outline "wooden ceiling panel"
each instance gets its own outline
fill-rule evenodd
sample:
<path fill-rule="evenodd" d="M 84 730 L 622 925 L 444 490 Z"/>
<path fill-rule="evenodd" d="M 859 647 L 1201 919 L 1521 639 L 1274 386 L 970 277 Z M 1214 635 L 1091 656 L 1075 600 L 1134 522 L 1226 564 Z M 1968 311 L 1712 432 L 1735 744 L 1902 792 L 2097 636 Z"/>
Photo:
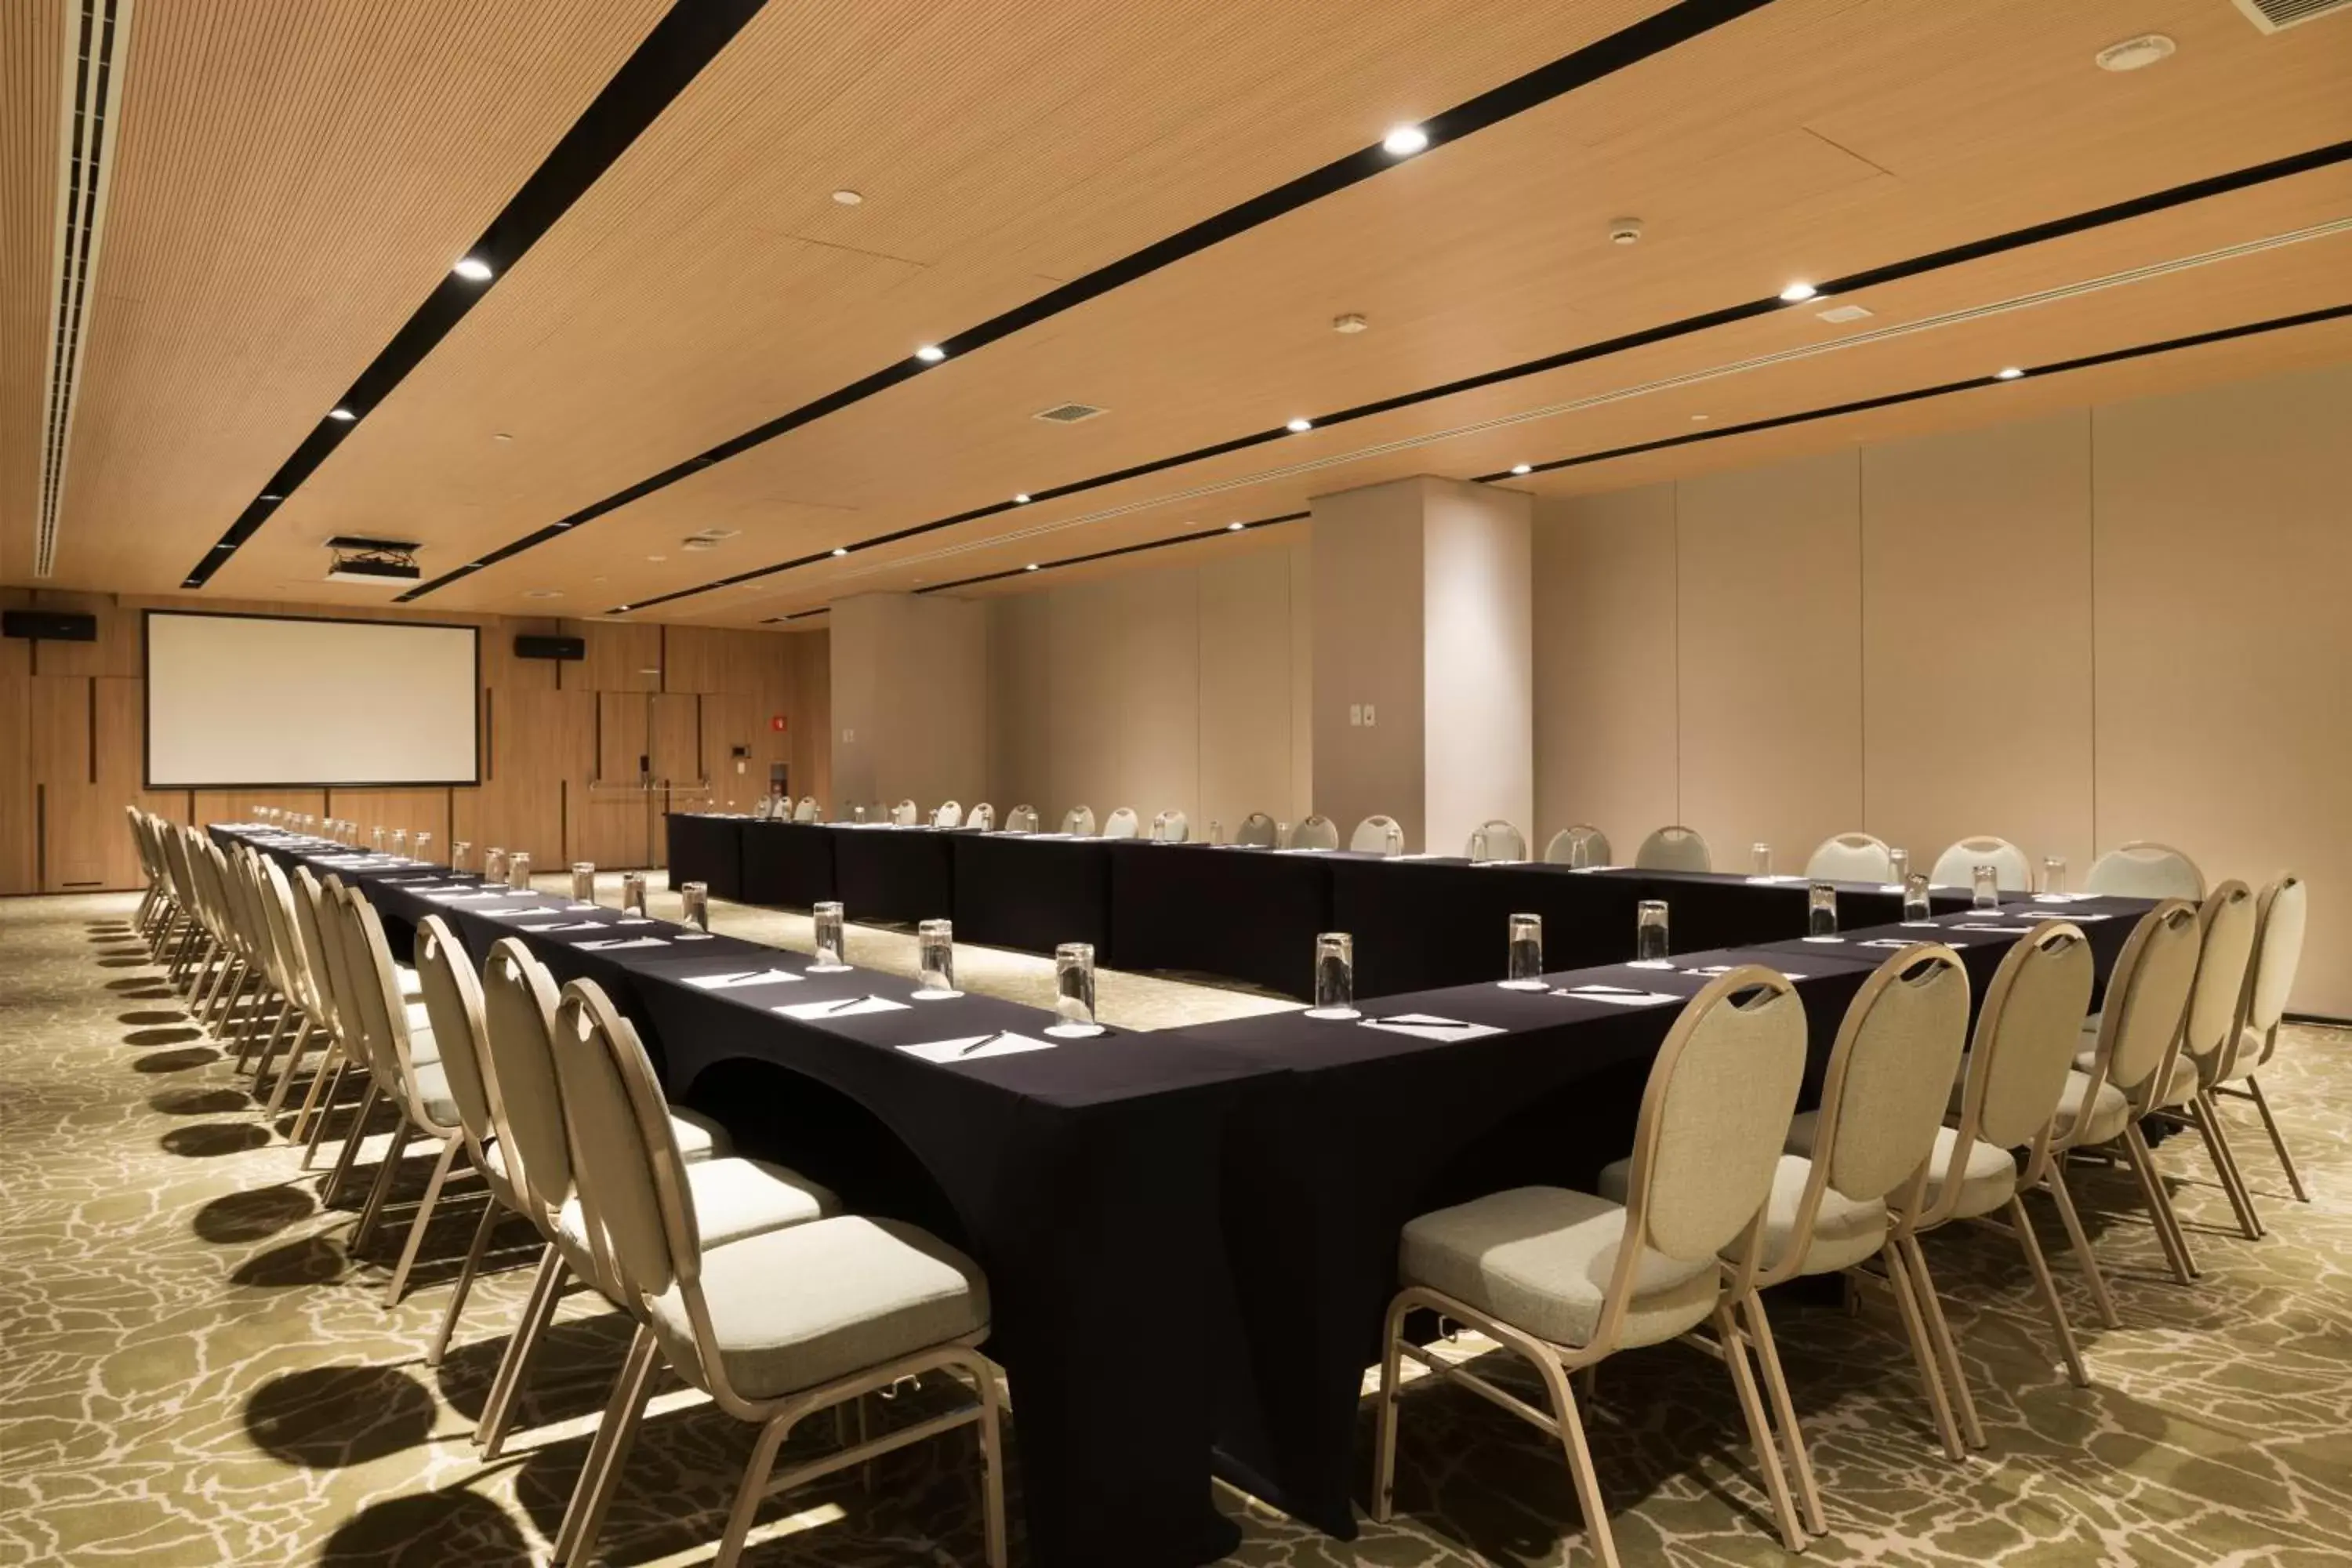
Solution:
<path fill-rule="evenodd" d="M 45 372 L 57 229 L 57 171 L 64 0 L 24 0 L 0 6 L 0 103 L 6 104 L 6 133 L 0 144 L 0 580 L 14 581 L 29 573 L 32 530 L 38 508 Z"/>

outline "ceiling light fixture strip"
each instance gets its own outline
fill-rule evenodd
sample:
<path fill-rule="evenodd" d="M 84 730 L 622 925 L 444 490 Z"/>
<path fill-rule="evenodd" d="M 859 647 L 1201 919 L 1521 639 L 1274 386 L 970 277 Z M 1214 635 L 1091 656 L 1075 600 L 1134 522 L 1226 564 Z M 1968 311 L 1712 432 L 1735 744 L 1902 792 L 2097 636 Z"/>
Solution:
<path fill-rule="evenodd" d="M 1380 142 L 1353 152 L 1167 237 L 950 337 L 924 344 L 915 353 L 724 441 L 688 459 L 411 590 L 395 602 L 408 602 L 541 543 L 708 468 L 847 408 L 943 363 L 1000 341 L 1374 176 L 1410 157 L 1499 123 L 1637 64 L 1769 5 L 1773 0 L 1683 0 L 1675 5 L 1409 127 L 1423 133 L 1416 144 Z"/>
<path fill-rule="evenodd" d="M 498 278 L 520 261 L 760 10 L 767 0 L 677 0 L 478 237 L 191 572 L 183 586 L 201 588 L 235 551 L 263 526 L 282 504 L 483 298 Z"/>
<path fill-rule="evenodd" d="M 1083 564 L 1183 544 L 1231 537 L 1232 533 L 1255 531 L 1310 518 L 1310 511 L 1299 510 L 1255 520 L 1234 522 L 1213 531 L 1198 531 L 976 575 L 915 589 L 919 595 L 1024 575 L 1035 572 Z"/>
<path fill-rule="evenodd" d="M 2352 161 L 2351 140 L 1847 275 L 1811 287 L 1806 300 L 1902 280 Z M 1310 428 L 1326 428 L 1608 357 L 1788 310 L 1791 302 L 1777 295 L 1735 304 L 1433 386 L 1310 417 L 1301 422 Z M 1284 439 L 1295 432 L 1286 425 L 1028 493 L 1032 503 L 1074 495 Z M 852 542 L 845 550 L 862 551 L 1014 510 L 1014 502 L 1000 501 Z M 668 602 L 816 563 L 837 552 L 830 549 L 667 594 L 647 603 Z M 403 596 L 416 597 L 440 584 L 436 582 Z M 1834 347 L 1869 339 L 1841 340 Z"/>

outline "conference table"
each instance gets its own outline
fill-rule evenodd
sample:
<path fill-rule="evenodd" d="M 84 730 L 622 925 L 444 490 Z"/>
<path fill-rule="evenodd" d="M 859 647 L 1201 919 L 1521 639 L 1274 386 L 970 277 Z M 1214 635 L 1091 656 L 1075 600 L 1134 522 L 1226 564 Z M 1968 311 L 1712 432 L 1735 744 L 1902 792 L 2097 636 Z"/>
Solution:
<path fill-rule="evenodd" d="M 2039 918 L 2081 920 L 2103 981 L 2146 900 L 2036 899 L 1811 939 L 1801 935 L 1803 884 L 1713 878 L 1704 894 L 1769 933 L 1743 945 L 1632 964 L 1632 904 L 1661 880 L 1648 874 L 1257 851 L 945 833 L 930 841 L 954 845 L 1045 852 L 1066 871 L 1097 856 L 1112 898 L 1127 868 L 1242 867 L 1262 892 L 1315 868 L 1338 897 L 1381 900 L 1378 921 L 1412 917 L 1428 939 L 1483 920 L 1444 900 L 1545 898 L 1553 971 L 1541 993 L 1500 987 L 1501 930 L 1436 962 L 1480 964 L 1478 980 L 1385 994 L 1351 1022 L 1292 1012 L 940 1063 L 905 1048 L 1011 1029 L 1043 1044 L 1050 1015 L 983 997 L 915 1002 L 910 982 L 870 972 L 811 974 L 803 956 L 330 846 L 215 827 L 360 886 L 402 938 L 426 914 L 442 914 L 477 963 L 501 936 L 523 940 L 561 979 L 595 979 L 637 1025 L 673 1098 L 718 1116 L 744 1152 L 786 1162 L 836 1188 L 854 1207 L 921 1223 L 970 1251 L 989 1275 L 995 1309 L 991 1352 L 1008 1368 L 1031 1551 L 1039 1563 L 1193 1563 L 1228 1551 L 1235 1535 L 1208 1500 L 1211 1470 L 1337 1537 L 1353 1536 L 1359 1389 L 1394 1280 L 1396 1237 L 1412 1215 L 1515 1184 L 1590 1184 L 1600 1165 L 1626 1152 L 1647 1068 L 1683 1000 L 1727 966 L 1760 962 L 1791 974 L 1808 1012 L 1811 1097 L 1845 1007 L 1873 968 L 1910 941 L 1938 940 L 1959 949 L 1979 995 L 2005 952 Z M 1350 892 L 1351 866 L 1403 877 Z M 911 840 L 903 829 L 829 842 Z M 1868 889 L 1840 910 L 1874 911 Z"/>

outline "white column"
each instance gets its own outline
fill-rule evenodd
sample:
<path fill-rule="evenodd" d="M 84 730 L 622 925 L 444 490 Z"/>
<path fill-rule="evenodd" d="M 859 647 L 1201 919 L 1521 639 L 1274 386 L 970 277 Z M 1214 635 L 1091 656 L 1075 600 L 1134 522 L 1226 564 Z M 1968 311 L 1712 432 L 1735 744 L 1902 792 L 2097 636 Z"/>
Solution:
<path fill-rule="evenodd" d="M 915 800 L 927 811 L 947 798 L 970 805 L 982 796 L 987 769 L 988 642 L 983 607 L 977 602 L 941 596 L 874 593 L 835 601 L 830 617 L 833 780 L 837 802 Z"/>

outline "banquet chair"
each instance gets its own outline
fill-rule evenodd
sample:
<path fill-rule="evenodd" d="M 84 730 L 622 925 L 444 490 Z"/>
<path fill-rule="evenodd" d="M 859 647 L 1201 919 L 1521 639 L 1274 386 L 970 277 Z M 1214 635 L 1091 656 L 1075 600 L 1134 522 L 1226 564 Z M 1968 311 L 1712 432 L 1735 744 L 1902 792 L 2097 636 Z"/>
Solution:
<path fill-rule="evenodd" d="M 175 896 L 181 907 L 181 921 L 176 939 L 166 942 L 161 957 L 167 964 L 167 982 L 174 988 L 193 995 L 194 975 L 211 941 L 207 917 L 194 874 L 190 829 L 175 825 L 165 837 L 166 861 L 175 886 Z"/>
<path fill-rule="evenodd" d="M 292 942 L 298 1002 L 303 1021 L 279 1067 L 264 1114 L 273 1121 L 280 1112 L 294 1078 L 314 1039 L 321 1043 L 321 1056 L 311 1070 L 314 1084 L 321 1078 L 336 1049 L 332 1005 L 316 914 L 317 884 L 306 868 L 298 865 L 290 877 L 278 871 L 272 884 L 284 900 L 284 916 Z M 299 1114 L 289 1132 L 290 1141 L 300 1142 L 306 1116 Z"/>
<path fill-rule="evenodd" d="M 963 826 L 963 813 L 961 805 L 957 801 L 950 800 L 941 804 L 931 815 L 930 823 L 934 828 L 951 829 L 958 828 Z"/>
<path fill-rule="evenodd" d="M 2062 1095 L 2046 1182 L 2105 1326 L 2117 1327 L 2117 1315 L 2063 1173 L 2067 1155 L 2104 1145 L 2133 1171 L 2168 1260 L 2173 1258 L 2171 1236 L 2154 1168 L 2132 1108 L 2132 1097 L 2168 1068 L 2184 1017 L 2203 943 L 2196 905 L 2170 899 L 2147 912 L 2135 926 L 2111 972 L 2088 1050 L 2079 1052 Z M 2185 1264 L 2173 1260 L 2183 1283 L 2189 1282 Z"/>
<path fill-rule="evenodd" d="M 1319 813 L 1313 813 L 1303 818 L 1291 832 L 1287 847 L 1292 849 L 1324 850 L 1337 850 L 1339 842 L 1337 826 L 1330 818 Z"/>
<path fill-rule="evenodd" d="M 1888 847 L 1884 841 L 1867 833 L 1851 832 L 1836 835 L 1819 845 L 1809 858 L 1805 871 L 1809 879 L 1884 884 L 1890 879 L 1892 864 Z"/>
<path fill-rule="evenodd" d="M 1612 851 L 1607 837 L 1599 828 L 1587 825 L 1577 825 L 1559 830 L 1547 844 L 1543 858 L 1546 864 L 1586 867 L 1606 865 Z"/>
<path fill-rule="evenodd" d="M 2305 934 L 2307 898 L 2304 882 L 2291 872 L 2283 874 L 2264 889 L 2259 899 L 2252 955 L 2250 960 L 2244 1015 L 2234 1047 L 2219 1070 L 2210 1092 L 2252 1101 L 2296 1201 L 2309 1203 L 2309 1195 L 2256 1075 L 2275 1055 L 2280 1029 L 2299 963 Z"/>
<path fill-rule="evenodd" d="M 1159 841 L 1180 844 L 1187 842 L 1189 837 L 1189 820 L 1186 813 L 1180 810 L 1171 810 L 1159 813 L 1153 822 L 1151 837 Z"/>
<path fill-rule="evenodd" d="M 2015 1238 L 2032 1275 L 2071 1383 L 2086 1387 L 2090 1379 L 2021 1196 L 2046 1170 L 2073 1049 L 2088 1007 L 2095 973 L 2090 946 L 2078 926 L 2047 920 L 2012 943 L 1986 990 L 1961 1069 L 1957 1109 L 1938 1133 L 1906 1258 L 1966 1446 L 1981 1449 L 1987 1441 L 1923 1247 L 1915 1239 L 1955 1221 L 1972 1220 Z M 2021 1168 L 2012 1151 L 2026 1151 Z"/>
<path fill-rule="evenodd" d="M 125 809 L 128 826 L 144 885 L 142 898 L 131 923 L 133 931 L 145 935 L 156 910 L 165 896 L 163 880 L 153 857 L 154 852 L 148 826 L 141 810 L 135 805 L 126 805 Z"/>
<path fill-rule="evenodd" d="M 1394 819 L 1383 815 L 1372 815 L 1360 822 L 1349 839 L 1349 848 L 1352 852 L 1392 857 L 1402 853 L 1403 837 L 1401 826 Z"/>
<path fill-rule="evenodd" d="M 1695 829 L 1675 824 L 1653 831 L 1637 849 L 1634 865 L 1641 869 L 1706 873 L 1711 870 L 1711 858 L 1706 842 Z"/>
<path fill-rule="evenodd" d="M 1113 810 L 1103 824 L 1101 836 L 1107 839 L 1131 839 L 1139 836 L 1140 825 L 1137 812 L 1131 807 L 1122 806 Z"/>
<path fill-rule="evenodd" d="M 2157 899 L 2183 899 L 2198 904 L 2207 896 L 2203 875 L 2194 862 L 2179 850 L 2151 841 L 2133 841 L 2100 856 L 2090 869 L 2085 889 L 2092 893 Z"/>
<path fill-rule="evenodd" d="M 1034 805 L 1024 804 L 1016 805 L 1007 814 L 1003 832 L 1029 834 L 1037 832 L 1041 825 L 1040 814 Z"/>
<path fill-rule="evenodd" d="M 1277 847 L 1278 833 L 1276 820 L 1264 812 L 1253 811 L 1243 819 L 1236 830 L 1234 843 L 1238 846 L 1265 847 Z"/>
<path fill-rule="evenodd" d="M 1889 1285 L 1896 1291 L 1906 1333 L 1950 1458 L 1963 1456 L 1934 1371 L 1934 1350 L 1908 1285 L 1902 1248 L 1909 1237 L 1906 1218 L 1916 1213 L 1951 1081 L 1966 1040 L 1970 994 L 1966 971 L 1958 953 L 1940 944 L 1915 943 L 1894 953 L 1871 974 L 1845 1012 L 1822 1080 L 1818 1108 L 1793 1118 L 1772 1182 L 1756 1288 L 1759 1292 L 1800 1277 L 1839 1273 Z M 1800 1508 L 1811 1531 L 1826 1531 L 1824 1510 L 1768 1321 L 1759 1310 L 1748 1326 L 1759 1351 L 1769 1408 L 1795 1477 Z M 1631 1163 L 1622 1160 L 1603 1168 L 1599 1179 L 1601 1195 L 1623 1202 Z M 1866 1274 L 1862 1266 L 1875 1258 L 1885 1272 Z"/>
<path fill-rule="evenodd" d="M 992 805 L 987 803 L 976 804 L 965 816 L 963 826 L 975 830 L 984 832 L 993 831 L 995 826 L 995 814 Z"/>
<path fill-rule="evenodd" d="M 666 1366 L 730 1415 L 761 1426 L 714 1560 L 719 1568 L 736 1568 L 762 1498 L 968 1425 L 979 1428 L 986 1562 L 1005 1568 L 1006 1550 L 996 1365 L 977 1350 L 990 1331 L 989 1289 L 977 1266 L 957 1250 L 909 1224 L 836 1215 L 723 1241 L 702 1226 L 654 1070 L 634 1029 L 592 981 L 566 986 L 554 1027 L 555 1057 L 584 1228 L 603 1239 L 617 1303 L 639 1323 L 555 1542 L 558 1562 L 587 1563 L 658 1373 Z M 971 1404 L 834 1450 L 775 1477 L 777 1451 L 804 1418 L 932 1373 L 970 1384 Z"/>
<path fill-rule="evenodd" d="M 1508 1190 L 1413 1218 L 1401 1234 L 1398 1291 L 1386 1316 L 1375 1443 L 1372 1517 L 1384 1522 L 1391 1516 L 1401 1362 L 1405 1356 L 1528 1421 L 1562 1442 L 1591 1546 L 1606 1568 L 1619 1561 L 1570 1375 L 1618 1352 L 1682 1338 L 1707 1324 L 1728 1368 L 1785 1546 L 1795 1552 L 1805 1543 L 1748 1359 L 1753 1343 L 1742 1323 L 1763 1316 L 1753 1291 L 1764 1256 L 1769 1199 L 1805 1068 L 1806 1029 L 1802 1005 L 1783 975 L 1749 964 L 1716 978 L 1685 1006 L 1655 1058 L 1643 1098 L 1621 1204 L 1581 1192 L 1542 1186 Z M 1423 1308 L 1477 1331 L 1531 1363 L 1547 1387 L 1549 1412 L 1406 1340 L 1407 1315 Z"/>
<path fill-rule="evenodd" d="M 1519 862 L 1527 859 L 1527 847 L 1524 837 L 1515 826 L 1500 819 L 1491 819 L 1475 828 L 1470 835 L 1465 853 L 1473 863 L 1495 862 Z"/>
<path fill-rule="evenodd" d="M 818 822 L 821 818 L 821 809 L 816 796 L 813 794 L 803 798 L 793 809 L 792 819 L 794 823 L 808 824 Z"/>
<path fill-rule="evenodd" d="M 291 1063 L 298 1059 L 317 1030 L 318 1009 L 299 938 L 290 886 L 282 868 L 267 857 L 256 856 L 253 869 L 257 890 L 269 928 L 275 969 L 274 981 L 282 994 L 284 1006 L 254 1068 L 254 1085 L 257 1094 L 270 1081 L 273 1064 L 278 1068 L 274 1080 L 282 1090 L 268 1102 L 270 1114 L 275 1114 Z M 288 1047 L 282 1062 L 278 1055 L 281 1042 Z"/>
<path fill-rule="evenodd" d="M 148 813 L 147 828 L 163 890 L 152 922 L 142 932 L 152 956 L 160 963 L 166 963 L 188 917 L 187 894 L 179 868 L 175 865 L 171 852 L 179 834 L 176 827 Z"/>
<path fill-rule="evenodd" d="M 1075 837 L 1094 837 L 1096 829 L 1096 818 L 1090 807 L 1081 805 L 1068 808 L 1062 820 L 1061 833 Z"/>
<path fill-rule="evenodd" d="M 2000 889 L 2030 892 L 2035 887 L 2032 863 L 2023 850 L 2006 839 L 1986 836 L 1964 837 L 1947 848 L 1936 860 L 1930 874 L 1930 884 L 1941 887 L 1971 888 L 1974 867 L 1988 864 L 1996 867 Z"/>
<path fill-rule="evenodd" d="M 300 1166 L 307 1170 L 315 1157 L 331 1111 L 352 1072 L 365 1073 L 364 1052 L 357 1046 L 357 1011 L 344 1008 L 343 948 L 339 927 L 334 924 L 332 898 L 340 893 L 341 882 L 331 874 L 323 887 L 306 866 L 297 866 L 291 882 L 298 931 L 304 945 L 326 1030 L 326 1046 L 313 1067 L 305 1097 L 289 1131 L 289 1139 L 305 1146 Z"/>
<path fill-rule="evenodd" d="M 2160 1089 L 2146 1098 L 2142 1112 L 2164 1122 L 2196 1128 L 2243 1234 L 2252 1241 L 2264 1234 L 2211 1095 L 2241 1037 L 2245 993 L 2259 908 L 2248 884 L 2232 879 L 2217 886 L 2200 907 L 2199 918 L 2205 935 L 2179 1043 L 2179 1059 Z M 2184 1258 L 2188 1253 L 2187 1237 L 2167 1201 L 2167 1215 Z"/>
<path fill-rule="evenodd" d="M 545 1243 L 531 1292 L 502 1357 L 474 1434 L 486 1459 L 496 1459 L 518 1411 L 531 1365 L 570 1279 L 578 1277 L 618 1306 L 625 1292 L 600 1233 L 586 1216 L 575 1188 L 574 1138 L 552 1031 L 559 994 L 551 974 L 515 937 L 493 944 L 480 990 L 482 1027 L 475 1037 L 495 1140 L 489 1146 L 498 1170 Z M 669 1143 L 686 1169 L 686 1197 L 707 1237 L 734 1239 L 836 1212 L 839 1202 L 828 1189 L 782 1166 L 730 1155 L 723 1130 L 697 1113 L 667 1106 Z"/>
<path fill-rule="evenodd" d="M 889 819 L 895 826 L 917 826 L 920 820 L 920 814 L 916 803 L 911 799 L 904 799 L 892 808 Z"/>

